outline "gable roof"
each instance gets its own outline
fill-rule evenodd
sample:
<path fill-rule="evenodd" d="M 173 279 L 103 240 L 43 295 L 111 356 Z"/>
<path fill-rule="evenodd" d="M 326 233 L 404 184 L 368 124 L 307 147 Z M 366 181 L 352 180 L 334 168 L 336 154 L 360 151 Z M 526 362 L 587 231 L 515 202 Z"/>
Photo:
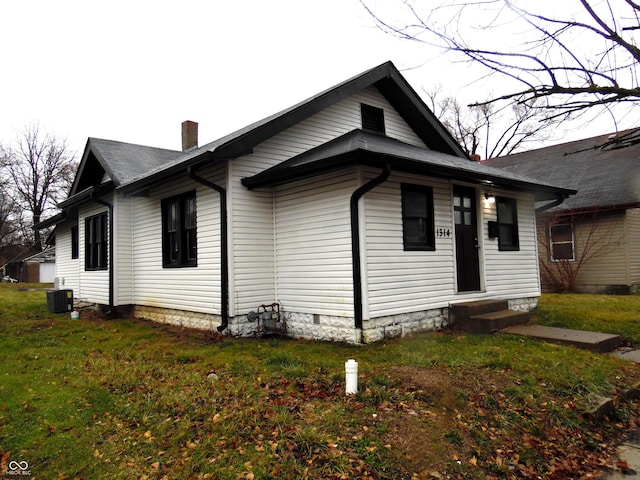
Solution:
<path fill-rule="evenodd" d="M 69 195 L 70 197 L 88 188 L 102 183 L 105 174 L 113 182 L 116 188 L 132 179 L 181 157 L 183 152 L 97 138 L 89 138 L 87 143 Z"/>
<path fill-rule="evenodd" d="M 561 205 L 552 209 L 555 211 L 621 208 L 632 206 L 640 206 L 640 129 L 635 129 L 615 134 L 598 136 L 488 160 L 481 163 L 509 172 L 522 174 L 545 181 L 563 184 L 578 191 L 576 195 L 568 199 Z"/>
<path fill-rule="evenodd" d="M 560 195 L 566 196 L 576 193 L 572 190 L 560 187 L 555 184 L 541 182 L 523 175 L 509 172 L 466 159 L 412 145 L 382 135 L 365 132 L 361 130 L 354 130 L 342 136 L 281 163 L 251 177 L 244 178 L 241 183 L 249 188 L 257 188 L 265 186 L 272 186 L 357 164 L 379 167 L 389 164 L 393 170 L 445 178 L 468 181 L 492 187 L 502 187 L 533 192 L 537 201 L 556 199 Z"/>
<path fill-rule="evenodd" d="M 375 86 L 430 149 L 452 155 L 467 158 L 463 150 L 392 63 L 389 61 L 362 73 L 288 108 L 187 153 L 171 162 L 143 174 L 121 187 L 130 194 L 140 191 L 157 181 L 161 181 L 168 176 L 205 162 L 234 158 L 251 152 L 256 145 L 323 110 L 343 99 L 370 86 Z"/>

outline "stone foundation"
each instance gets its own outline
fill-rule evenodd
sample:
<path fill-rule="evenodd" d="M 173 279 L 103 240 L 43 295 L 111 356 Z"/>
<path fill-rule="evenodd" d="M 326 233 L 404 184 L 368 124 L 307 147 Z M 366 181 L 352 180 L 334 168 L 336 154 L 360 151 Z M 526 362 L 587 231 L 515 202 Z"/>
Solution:
<path fill-rule="evenodd" d="M 216 331 L 216 329 L 221 323 L 221 316 L 216 314 L 208 314 L 196 312 L 155 307 L 139 306 L 133 306 L 133 317 L 151 321 L 183 327 L 209 331 Z"/>
<path fill-rule="evenodd" d="M 355 329 L 353 317 L 346 317 L 281 311 L 279 320 L 271 319 L 250 321 L 246 315 L 240 315 L 229 319 L 228 327 L 222 334 L 237 337 L 258 337 L 268 334 L 277 334 L 290 337 L 326 341 L 343 342 L 352 344 L 377 342 L 382 340 L 400 337 L 420 332 L 441 330 L 450 327 L 449 307 L 441 308 L 380 317 L 363 321 L 363 329 Z M 215 331 L 221 323 L 221 315 L 153 307 L 135 306 L 132 311 L 135 317 L 184 327 L 210 331 Z M 508 301 L 510 310 L 529 311 L 537 306 L 537 298 L 512 299 Z"/>
<path fill-rule="evenodd" d="M 511 310 L 529 312 L 536 308 L 538 304 L 538 297 L 528 297 L 530 298 L 508 299 L 508 308 Z"/>

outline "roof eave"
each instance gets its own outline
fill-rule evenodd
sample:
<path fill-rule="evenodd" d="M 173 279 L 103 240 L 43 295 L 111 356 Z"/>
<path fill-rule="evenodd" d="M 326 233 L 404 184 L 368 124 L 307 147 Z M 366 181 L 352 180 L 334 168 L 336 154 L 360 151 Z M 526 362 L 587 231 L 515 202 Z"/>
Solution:
<path fill-rule="evenodd" d="M 355 165 L 361 165 L 381 167 L 387 163 L 391 164 L 393 170 L 435 177 L 469 182 L 482 185 L 491 188 L 503 187 L 508 189 L 532 192 L 536 201 L 552 200 L 561 195 L 565 197 L 575 194 L 575 190 L 505 178 L 489 174 L 481 174 L 447 166 L 439 166 L 401 158 L 391 155 L 372 152 L 363 148 L 359 148 L 348 152 L 306 164 L 272 171 L 265 171 L 251 177 L 245 177 L 241 181 L 245 187 L 252 190 L 263 187 L 271 187 L 306 178 Z"/>

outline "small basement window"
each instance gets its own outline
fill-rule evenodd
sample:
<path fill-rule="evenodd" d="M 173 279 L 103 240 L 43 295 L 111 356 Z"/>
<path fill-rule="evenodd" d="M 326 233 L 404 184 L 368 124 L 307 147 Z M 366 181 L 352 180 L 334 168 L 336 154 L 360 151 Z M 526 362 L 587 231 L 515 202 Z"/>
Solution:
<path fill-rule="evenodd" d="M 362 129 L 365 131 L 383 134 L 385 134 L 384 109 L 365 104 L 361 104 L 361 111 Z"/>

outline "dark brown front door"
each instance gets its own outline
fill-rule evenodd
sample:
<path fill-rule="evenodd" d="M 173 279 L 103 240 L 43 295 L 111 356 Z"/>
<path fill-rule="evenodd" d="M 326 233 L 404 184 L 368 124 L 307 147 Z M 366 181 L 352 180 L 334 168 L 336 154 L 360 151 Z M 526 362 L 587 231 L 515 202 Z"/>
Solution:
<path fill-rule="evenodd" d="M 457 286 L 459 292 L 480 290 L 477 225 L 476 216 L 476 194 L 475 189 L 466 187 L 454 186 L 453 191 L 456 250 L 457 274 Z"/>

